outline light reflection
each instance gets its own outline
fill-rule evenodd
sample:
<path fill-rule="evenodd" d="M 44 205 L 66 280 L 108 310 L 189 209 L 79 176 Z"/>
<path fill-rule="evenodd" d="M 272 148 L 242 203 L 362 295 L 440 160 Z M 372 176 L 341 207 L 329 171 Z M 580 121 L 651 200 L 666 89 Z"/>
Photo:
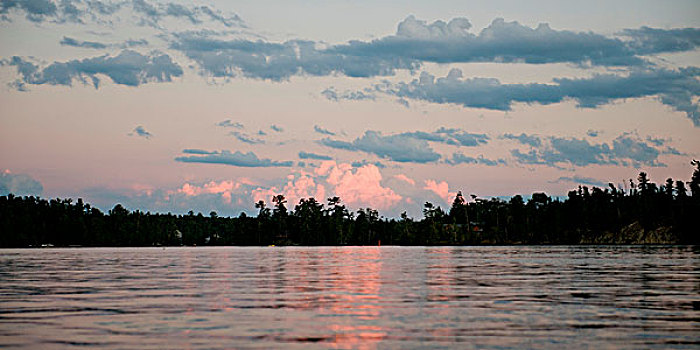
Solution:
<path fill-rule="evenodd" d="M 289 260 L 288 273 L 279 276 L 286 279 L 285 303 L 299 311 L 308 311 L 315 318 L 323 320 L 323 327 L 313 330 L 307 330 L 309 339 L 321 339 L 330 348 L 374 349 L 377 342 L 385 338 L 387 334 L 386 330 L 379 325 L 377 321 L 381 314 L 380 292 L 381 282 L 381 249 L 374 247 L 344 247 L 331 249 L 318 250 L 314 249 L 292 250 L 294 258 Z"/>
<path fill-rule="evenodd" d="M 387 335 L 387 331 L 375 322 L 381 314 L 382 308 L 380 292 L 382 263 L 381 256 L 381 249 L 377 247 L 353 248 L 351 254 L 357 255 L 353 259 L 358 265 L 337 264 L 337 277 L 333 281 L 333 289 L 341 292 L 333 296 L 333 301 L 328 310 L 318 310 L 324 313 L 334 315 L 328 328 L 335 336 L 331 344 L 331 348 L 375 349 L 378 342 L 384 339 Z M 348 251 L 344 249 L 333 250 L 333 261 L 341 262 L 347 258 Z M 350 314 L 356 317 L 342 317 Z"/>

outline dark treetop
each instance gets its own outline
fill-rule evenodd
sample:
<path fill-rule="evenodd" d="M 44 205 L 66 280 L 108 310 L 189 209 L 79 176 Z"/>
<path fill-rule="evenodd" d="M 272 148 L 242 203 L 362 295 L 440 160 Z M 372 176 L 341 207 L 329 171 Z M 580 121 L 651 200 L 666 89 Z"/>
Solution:
<path fill-rule="evenodd" d="M 118 204 L 106 214 L 79 199 L 75 203 L 70 199 L 43 199 L 35 197 L 0 196 L 0 247 L 71 246 L 235 245 L 436 245 L 507 244 L 700 244 L 700 162 L 692 161 L 693 173 L 689 182 L 668 179 L 662 184 L 652 183 L 644 172 L 624 190 L 611 184 L 606 188 L 580 186 L 570 192 L 565 200 L 553 199 L 544 193 L 533 193 L 527 203 L 519 194 L 506 201 L 495 198 L 488 200 L 471 196 L 471 202 L 458 193 L 448 212 L 428 202 L 424 204 L 423 219 L 415 220 L 403 213 L 399 219 L 383 218 L 376 210 L 364 208 L 354 212 L 349 212 L 338 197 L 330 197 L 326 205 L 313 198 L 303 199 L 289 211 L 283 194 L 272 197 L 272 209 L 263 201 L 254 204 L 259 211 L 257 216 L 219 217 L 214 211 L 207 216 L 190 212 L 186 215 L 162 214 L 128 210 Z"/>

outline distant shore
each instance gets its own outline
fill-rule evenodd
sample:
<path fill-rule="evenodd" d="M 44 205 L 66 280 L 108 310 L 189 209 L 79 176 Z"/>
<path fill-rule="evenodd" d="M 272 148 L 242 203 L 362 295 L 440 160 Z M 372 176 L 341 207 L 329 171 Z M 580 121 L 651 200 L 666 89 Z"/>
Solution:
<path fill-rule="evenodd" d="M 118 203 L 106 214 L 79 199 L 44 199 L 32 196 L 0 196 L 0 247 L 42 247 L 99 246 L 103 247 L 152 246 L 363 246 L 389 245 L 412 246 L 540 245 L 616 245 L 700 244 L 699 216 L 700 210 L 700 162 L 693 162 L 696 168 L 689 184 L 691 195 L 685 188 L 685 182 L 668 179 L 661 185 L 650 182 L 645 173 L 640 173 L 635 184 L 631 179 L 629 192 L 611 185 L 605 189 L 582 186 L 569 192 L 565 200 L 553 199 L 544 193 L 534 193 L 526 203 L 519 194 L 506 201 L 496 198 L 484 199 L 473 196 L 469 202 L 458 192 L 448 212 L 427 201 L 423 207 L 423 219 L 413 219 L 403 213 L 400 218 L 386 218 L 370 207 L 350 212 L 338 197 L 330 197 L 325 205 L 313 198 L 303 199 L 288 211 L 284 195 L 273 196 L 271 209 L 263 200 L 253 204 L 259 211 L 257 216 L 220 217 L 213 211 L 207 216 L 191 211 L 185 215 L 163 214 L 128 210 Z"/>

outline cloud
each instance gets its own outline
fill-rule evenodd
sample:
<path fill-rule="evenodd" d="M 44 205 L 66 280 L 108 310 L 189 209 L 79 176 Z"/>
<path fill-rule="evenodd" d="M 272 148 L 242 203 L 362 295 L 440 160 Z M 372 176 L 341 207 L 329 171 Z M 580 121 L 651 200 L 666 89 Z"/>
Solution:
<path fill-rule="evenodd" d="M 187 196 L 198 196 L 205 193 L 216 194 L 221 194 L 222 199 L 229 204 L 232 202 L 232 193 L 241 188 L 242 183 L 231 181 L 224 181 L 218 182 L 212 181 L 201 186 L 198 186 L 193 184 L 187 183 L 177 190 L 177 193 L 181 193 Z"/>
<path fill-rule="evenodd" d="M 402 197 L 389 188 L 382 185 L 382 176 L 377 167 L 371 164 L 358 167 L 354 167 L 346 163 L 339 164 L 334 161 L 325 161 L 311 172 L 302 171 L 298 173 L 289 175 L 285 184 L 277 186 L 259 187 L 252 191 L 252 195 L 255 201 L 262 200 L 269 202 L 273 195 L 282 194 L 288 201 L 290 209 L 299 202 L 300 198 L 315 198 L 322 203 L 326 197 L 339 196 L 344 203 L 352 208 L 369 207 L 381 210 L 393 208 L 401 201 Z"/>
<path fill-rule="evenodd" d="M 314 131 L 320 134 L 334 136 L 337 134 L 317 125 L 314 125 Z"/>
<path fill-rule="evenodd" d="M 558 183 L 565 182 L 578 184 L 595 186 L 599 187 L 603 187 L 607 186 L 607 184 L 598 180 L 589 177 L 585 177 L 577 175 L 571 177 L 565 176 L 560 177 L 556 180 L 549 182 L 552 183 Z"/>
<path fill-rule="evenodd" d="M 0 195 L 14 194 L 18 196 L 27 195 L 32 195 L 39 196 L 43 191 L 43 187 L 41 183 L 26 174 L 13 174 L 8 170 L 4 170 L 0 175 Z"/>
<path fill-rule="evenodd" d="M 487 134 L 470 133 L 460 129 L 440 127 L 435 132 L 427 132 L 421 131 L 407 132 L 391 135 L 384 135 L 376 131 L 366 131 L 364 135 L 350 142 L 325 138 L 319 141 L 320 144 L 333 148 L 354 151 L 361 151 L 399 162 L 427 163 L 439 160 L 440 156 L 430 146 L 428 142 L 433 142 L 456 146 L 474 147 L 486 144 L 491 139 Z M 482 162 L 486 163 L 489 161 L 483 158 Z"/>
<path fill-rule="evenodd" d="M 519 150 L 515 149 L 511 151 L 512 156 L 520 163 L 529 164 L 545 164 L 553 167 L 559 164 L 570 164 L 576 166 L 601 165 L 632 165 L 636 167 L 642 165 L 662 167 L 666 166 L 657 159 L 663 152 L 652 143 L 648 143 L 635 134 L 631 133 L 624 133 L 613 140 L 612 144 L 604 143 L 591 143 L 586 139 L 559 137 L 549 137 L 546 144 L 538 149 L 531 149 L 528 153 L 523 153 Z"/>
<path fill-rule="evenodd" d="M 644 26 L 638 29 L 624 29 L 621 34 L 631 40 L 626 45 L 633 49 L 636 54 L 644 55 L 668 52 L 674 52 L 691 51 L 697 49 L 700 45 L 700 29 L 696 28 L 664 29 L 652 28 Z"/>
<path fill-rule="evenodd" d="M 244 26 L 243 22 L 236 14 L 225 14 L 208 6 L 186 6 L 171 2 L 151 2 L 140 0 L 107 1 L 95 0 L 63 0 L 59 1 L 45 0 L 3 0 L 0 4 L 0 14 L 9 15 L 13 13 L 24 13 L 27 19 L 34 22 L 52 21 L 58 23 L 70 22 L 83 24 L 88 22 L 107 23 L 122 23 L 122 18 L 132 19 L 138 25 L 160 28 L 162 20 L 166 18 L 183 19 L 193 24 L 217 23 L 229 27 L 239 27 Z M 122 17 L 118 15 L 120 11 L 125 11 Z"/>
<path fill-rule="evenodd" d="M 449 187 L 447 182 L 443 181 L 439 183 L 434 180 L 429 179 L 425 180 L 425 184 L 424 189 L 431 191 L 436 194 L 440 198 L 449 204 L 456 195 L 456 192 L 450 192 Z"/>
<path fill-rule="evenodd" d="M 237 131 L 233 131 L 229 133 L 229 134 L 233 136 L 240 141 L 249 144 L 263 144 L 266 142 L 262 139 L 253 137 L 247 134 Z"/>
<path fill-rule="evenodd" d="M 140 46 L 146 46 L 149 44 L 147 40 L 143 39 L 137 40 L 129 39 L 120 44 L 107 44 L 99 42 L 91 41 L 83 41 L 79 40 L 69 37 L 64 36 L 60 43 L 61 45 L 81 48 L 94 49 L 103 49 L 115 47 L 118 48 L 126 48 Z"/>
<path fill-rule="evenodd" d="M 255 202 L 262 200 L 269 203 L 272 197 L 279 194 L 284 195 L 288 202 L 288 208 L 293 209 L 295 205 L 299 203 L 300 199 L 305 198 L 314 198 L 320 202 L 324 202 L 326 197 L 326 187 L 321 183 L 317 183 L 312 173 L 302 173 L 288 176 L 288 180 L 284 187 L 278 189 L 277 187 L 265 188 L 259 187 L 252 191 L 253 199 Z"/>
<path fill-rule="evenodd" d="M 413 132 L 408 132 L 400 134 L 399 135 L 427 141 L 438 142 L 450 145 L 472 147 L 479 146 L 487 143 L 490 139 L 489 135 L 483 134 L 469 133 L 460 129 L 439 127 L 436 131 L 431 133 L 419 131 Z"/>
<path fill-rule="evenodd" d="M 108 47 L 108 45 L 99 42 L 87 41 L 81 41 L 68 37 L 64 36 L 60 43 L 61 45 L 66 46 L 78 47 L 82 48 L 97 49 L 104 49 Z"/>
<path fill-rule="evenodd" d="M 3 0 L 0 4 L 0 14 L 8 14 L 12 8 L 13 9 L 24 12 L 28 20 L 35 22 L 42 22 L 46 17 L 55 16 L 58 12 L 58 8 L 54 2 L 49 0 L 32 0 L 28 1 L 14 0 Z"/>
<path fill-rule="evenodd" d="M 239 151 L 233 152 L 233 153 L 227 150 L 210 152 L 198 150 L 192 153 L 192 149 L 189 149 L 190 152 L 182 152 L 193 155 L 176 157 L 175 160 L 179 162 L 196 163 L 222 164 L 241 167 L 289 167 L 293 166 L 293 161 L 275 161 L 268 159 L 260 159 L 252 152 L 242 153 Z"/>
<path fill-rule="evenodd" d="M 209 151 L 198 149 L 185 149 L 181 152 L 187 154 L 210 155 L 217 154 L 217 152 L 215 151 Z"/>
<path fill-rule="evenodd" d="M 300 151 L 298 155 L 300 159 L 305 159 L 324 160 L 332 160 L 333 158 L 329 156 L 312 153 L 304 152 L 305 151 Z"/>
<path fill-rule="evenodd" d="M 137 136 L 149 139 L 154 135 L 143 128 L 145 127 L 139 125 L 135 128 L 133 130 L 129 135 L 130 136 Z"/>
<path fill-rule="evenodd" d="M 689 154 L 684 152 L 682 152 L 675 148 L 670 146 L 667 146 L 662 152 L 662 154 L 666 154 L 682 156 L 689 156 Z"/>
<path fill-rule="evenodd" d="M 654 97 L 677 111 L 684 112 L 695 126 L 700 126 L 700 107 L 694 100 L 700 93 L 700 68 L 690 67 L 675 70 L 656 68 L 633 70 L 626 76 L 611 74 L 596 74 L 588 78 L 558 78 L 548 84 L 533 83 L 529 84 L 502 84 L 498 79 L 488 78 L 472 78 L 462 79 L 462 72 L 458 69 L 452 69 L 446 77 L 437 79 L 432 75 L 425 72 L 421 73 L 420 78 L 407 83 L 402 82 L 395 84 L 386 83 L 375 85 L 376 89 L 401 98 L 407 98 L 443 104 L 448 103 L 469 107 L 508 111 L 512 109 L 512 103 L 536 103 L 544 105 L 559 103 L 566 99 L 576 100 L 579 108 L 594 108 L 617 100 L 631 98 Z"/>
<path fill-rule="evenodd" d="M 371 88 L 367 88 L 362 91 L 355 91 L 347 90 L 341 93 L 337 92 L 334 87 L 329 87 L 320 93 L 329 100 L 333 101 L 346 100 L 356 101 L 369 100 L 375 100 L 376 97 Z"/>
<path fill-rule="evenodd" d="M 488 166 L 492 166 L 505 165 L 508 163 L 503 159 L 499 159 L 495 160 L 484 158 L 482 154 L 475 158 L 473 157 L 467 156 L 461 153 L 454 153 L 452 159 L 446 159 L 447 163 L 452 165 L 463 164 L 479 164 Z"/>
<path fill-rule="evenodd" d="M 590 137 L 595 137 L 599 136 L 602 132 L 603 131 L 590 129 L 585 133 Z"/>
<path fill-rule="evenodd" d="M 84 190 L 86 202 L 106 210 L 111 209 L 116 203 L 120 203 L 127 209 L 157 212 L 172 212 L 178 214 L 184 214 L 191 210 L 208 215 L 210 211 L 215 211 L 221 216 L 237 215 L 242 211 L 254 215 L 253 201 L 251 193 L 256 186 L 249 180 L 245 178 L 233 179 L 198 182 L 189 181 L 174 188 L 153 188 L 149 186 L 137 185 L 119 189 L 101 188 L 89 188 Z"/>
<path fill-rule="evenodd" d="M 514 62 L 522 62 L 534 64 L 555 63 L 566 63 L 604 65 L 609 66 L 631 66 L 644 64 L 644 60 L 638 57 L 636 52 L 621 40 L 589 32 L 576 32 L 554 30 L 544 23 L 533 29 L 515 22 L 507 22 L 503 19 L 497 18 L 477 35 L 470 33 L 471 23 L 465 18 L 455 18 L 446 23 L 442 21 L 436 21 L 430 24 L 410 16 L 399 24 L 396 35 L 386 37 L 369 42 L 352 41 L 347 44 L 333 47 L 331 51 L 346 55 L 371 56 L 387 59 L 395 59 L 442 63 L 489 62 L 509 63 Z"/>
<path fill-rule="evenodd" d="M 205 74 L 214 77 L 244 77 L 275 81 L 286 80 L 295 75 L 322 76 L 337 74 L 353 77 L 389 76 L 394 74 L 396 69 L 415 69 L 419 65 L 415 62 L 405 62 L 401 59 L 385 59 L 376 57 L 344 55 L 321 49 L 316 42 L 301 40 L 293 40 L 280 43 L 273 43 L 260 40 L 254 41 L 238 39 L 224 40 L 200 33 L 174 33 L 170 48 L 181 52 L 197 63 Z"/>
<path fill-rule="evenodd" d="M 239 129 L 244 129 L 244 125 L 238 122 L 233 122 L 229 119 L 228 119 L 215 124 L 218 126 L 225 127 L 229 127 Z"/>
<path fill-rule="evenodd" d="M 399 180 L 407 183 L 413 185 L 415 185 L 415 180 L 414 180 L 403 174 L 396 174 L 398 175 L 394 175 L 393 177 Z"/>
<path fill-rule="evenodd" d="M 281 127 L 273 124 L 273 125 L 270 126 L 270 129 L 274 131 L 279 133 L 284 131 L 284 128 Z"/>
<path fill-rule="evenodd" d="M 375 166 L 378 168 L 383 169 L 387 167 L 382 163 L 378 161 L 372 162 L 366 160 L 362 160 L 360 161 L 353 161 L 350 165 L 356 168 L 357 168 L 370 164 Z"/>
<path fill-rule="evenodd" d="M 294 75 L 324 76 L 338 74 L 354 77 L 391 76 L 399 69 L 416 70 L 425 62 L 448 63 L 487 62 L 566 63 L 623 66 L 639 66 L 646 63 L 632 48 L 628 47 L 624 41 L 589 32 L 581 33 L 554 30 L 544 23 L 533 29 L 518 23 L 496 19 L 477 35 L 470 33 L 471 24 L 464 18 L 456 18 L 447 22 L 439 21 L 429 24 L 410 16 L 398 24 L 397 34 L 369 42 L 351 41 L 346 44 L 329 46 L 311 41 L 294 40 L 278 43 L 237 39 L 224 40 L 200 33 L 174 33 L 170 48 L 180 51 L 198 63 L 206 74 L 216 77 L 230 77 L 239 76 L 277 81 L 284 80 Z M 348 99 L 374 99 L 371 90 L 341 93 Z M 342 99 L 338 92 L 331 88 L 321 93 L 329 99 L 334 100 Z"/>
<path fill-rule="evenodd" d="M 501 136 L 503 137 L 501 138 L 515 140 L 519 141 L 522 144 L 529 145 L 533 147 L 539 147 L 541 144 L 541 140 L 539 137 L 532 135 L 527 135 L 523 133 L 519 135 L 515 135 L 508 133 L 505 134 Z"/>
<path fill-rule="evenodd" d="M 641 164 L 656 166 L 665 166 L 657 161 L 661 152 L 656 148 L 642 140 L 636 135 L 627 133 L 620 136 L 613 140 L 613 146 L 612 151 L 614 156 L 619 159 L 630 159 L 634 165 Z"/>
<path fill-rule="evenodd" d="M 375 131 L 366 131 L 364 135 L 356 139 L 352 142 L 346 142 L 325 138 L 319 141 L 322 145 L 334 148 L 352 151 L 361 151 L 372 154 L 398 162 L 405 162 L 424 163 L 437 161 L 441 157 L 429 145 L 426 140 L 400 134 L 396 135 L 383 135 L 379 132 Z"/>
<path fill-rule="evenodd" d="M 74 80 L 87 84 L 89 82 L 97 89 L 100 83 L 99 75 L 106 75 L 116 84 L 131 86 L 136 86 L 150 82 L 171 82 L 173 77 L 180 77 L 183 73 L 182 67 L 172 61 L 171 57 L 166 54 L 156 53 L 146 56 L 132 50 L 125 50 L 116 56 L 105 55 L 92 58 L 62 62 L 55 62 L 42 68 L 20 57 L 15 56 L 8 60 L 4 60 L 4 64 L 16 67 L 20 77 L 19 83 L 23 84 L 42 85 L 42 84 L 71 86 Z"/>
<path fill-rule="evenodd" d="M 328 194 L 338 196 L 347 204 L 354 207 L 369 207 L 380 210 L 385 210 L 393 207 L 401 201 L 402 197 L 389 188 L 381 185 L 382 176 L 377 167 L 371 164 L 356 168 L 344 163 L 338 164 L 332 161 L 326 161 L 315 171 L 316 175 L 323 176 L 330 187 Z"/>

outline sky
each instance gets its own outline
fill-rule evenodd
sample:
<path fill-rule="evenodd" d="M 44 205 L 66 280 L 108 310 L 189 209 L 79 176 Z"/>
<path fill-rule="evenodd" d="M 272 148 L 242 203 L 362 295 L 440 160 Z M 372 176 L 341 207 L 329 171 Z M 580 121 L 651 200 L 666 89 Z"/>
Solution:
<path fill-rule="evenodd" d="M 350 209 L 372 207 L 388 218 L 404 212 L 418 218 L 426 200 L 447 209 L 457 191 L 483 198 L 528 195 L 537 191 L 560 197 L 579 185 L 628 188 L 629 181 L 645 170 L 654 182 L 690 179 L 692 158 L 700 158 L 700 4 L 696 1 L 354 1 L 288 1 L 19 0 L 0 0 L 0 194 L 37 195 L 47 198 L 80 198 L 106 211 L 119 203 L 132 210 L 179 213 L 216 211 L 220 217 L 256 213 L 253 203 L 283 193 L 290 209 L 302 198 L 339 196 Z"/>

